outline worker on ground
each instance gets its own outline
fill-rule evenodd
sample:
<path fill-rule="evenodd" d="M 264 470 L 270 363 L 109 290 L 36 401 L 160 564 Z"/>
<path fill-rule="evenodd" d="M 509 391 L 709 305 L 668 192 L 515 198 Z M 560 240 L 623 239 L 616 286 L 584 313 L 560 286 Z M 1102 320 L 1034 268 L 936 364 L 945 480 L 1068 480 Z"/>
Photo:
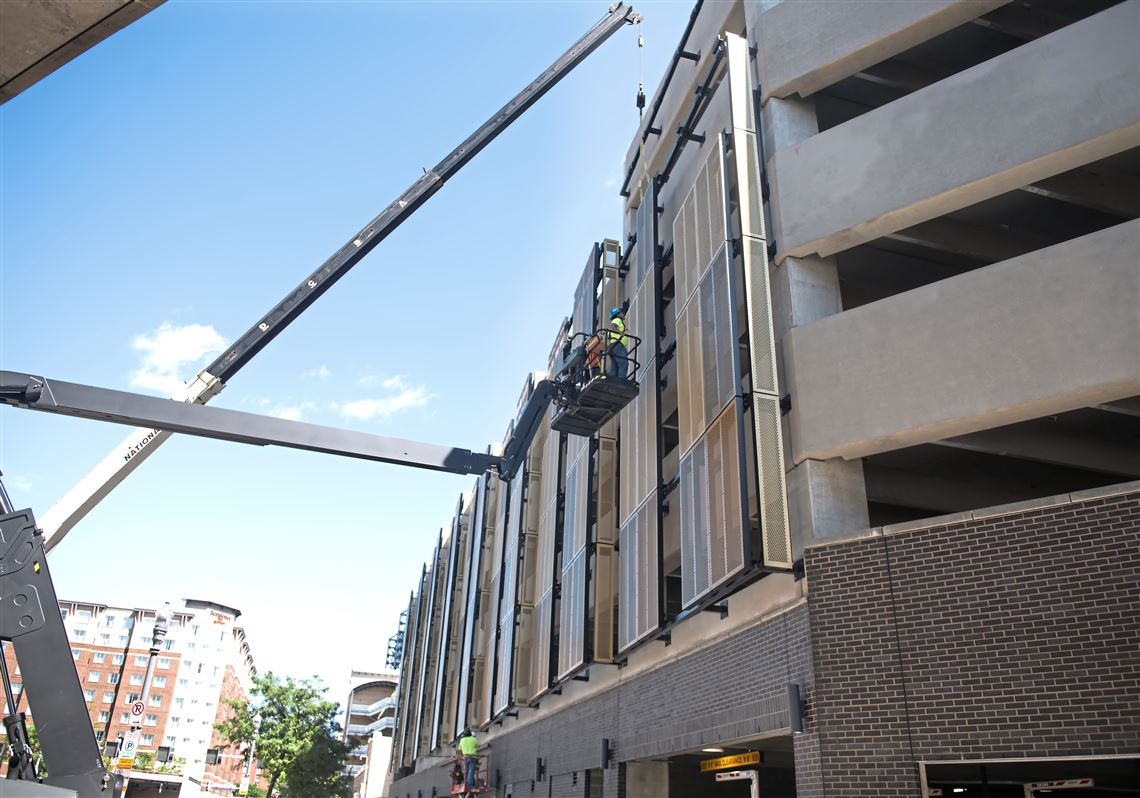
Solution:
<path fill-rule="evenodd" d="M 608 377 L 614 379 L 626 379 L 629 358 L 628 347 L 629 339 L 626 331 L 625 314 L 623 308 L 617 307 L 609 310 L 610 326 L 608 333 L 610 343 L 607 351 L 609 362 L 607 372 Z"/>
<path fill-rule="evenodd" d="M 460 754 L 464 758 L 465 778 L 465 786 L 468 791 L 474 791 L 478 788 L 476 784 L 478 768 L 477 750 L 478 746 L 476 738 L 470 728 L 466 728 L 456 744 Z"/>

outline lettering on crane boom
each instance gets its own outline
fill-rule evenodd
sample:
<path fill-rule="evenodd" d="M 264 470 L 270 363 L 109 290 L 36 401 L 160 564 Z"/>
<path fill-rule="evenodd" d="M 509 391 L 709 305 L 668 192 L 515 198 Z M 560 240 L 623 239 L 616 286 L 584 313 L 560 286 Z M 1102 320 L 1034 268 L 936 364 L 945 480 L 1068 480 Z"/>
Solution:
<path fill-rule="evenodd" d="M 761 753 L 756 751 L 746 753 L 700 761 L 700 772 L 706 772 L 734 768 L 747 765 L 754 765 L 762 763 Z"/>

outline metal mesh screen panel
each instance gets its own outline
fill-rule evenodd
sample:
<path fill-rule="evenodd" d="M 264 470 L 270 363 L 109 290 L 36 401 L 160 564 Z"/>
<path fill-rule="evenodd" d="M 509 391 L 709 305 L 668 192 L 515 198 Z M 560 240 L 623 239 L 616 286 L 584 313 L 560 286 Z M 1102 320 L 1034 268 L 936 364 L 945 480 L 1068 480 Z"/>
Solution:
<path fill-rule="evenodd" d="M 530 692 L 529 701 L 534 702 L 550 687 L 552 604 L 553 600 L 551 592 L 546 592 L 539 598 L 534 610 L 534 631 L 531 654 L 532 662 Z"/>
<path fill-rule="evenodd" d="M 620 564 L 619 587 L 619 650 L 624 651 L 658 628 L 661 613 L 660 602 L 657 491 L 653 491 L 642 506 L 629 518 L 619 531 Z"/>
<path fill-rule="evenodd" d="M 656 363 L 654 359 L 649 365 L 642 380 L 643 388 L 634 400 L 621 411 L 622 447 L 622 456 L 620 460 L 620 517 L 628 518 L 631 513 L 657 485 L 657 406 L 656 395 L 652 388 L 658 378 Z"/>
<path fill-rule="evenodd" d="M 750 345 L 752 360 L 753 390 L 773 394 L 777 394 L 777 381 L 771 299 L 764 241 L 753 239 L 746 239 L 743 250 L 746 277 L 749 287 L 747 294 Z"/>
<path fill-rule="evenodd" d="M 561 584 L 559 638 L 557 679 L 561 680 L 583 665 L 585 660 L 586 563 L 587 554 L 584 548 L 575 553 L 563 572 Z"/>
<path fill-rule="evenodd" d="M 616 554 L 611 544 L 600 544 L 595 549 L 593 574 L 594 588 L 593 617 L 594 622 L 593 633 L 593 660 L 600 662 L 612 661 L 615 651 L 614 639 L 615 635 L 616 586 L 615 577 Z"/>
<path fill-rule="evenodd" d="M 791 568 L 790 530 L 788 524 L 782 450 L 779 399 L 755 394 L 753 407 L 760 476 L 760 506 L 765 565 Z"/>

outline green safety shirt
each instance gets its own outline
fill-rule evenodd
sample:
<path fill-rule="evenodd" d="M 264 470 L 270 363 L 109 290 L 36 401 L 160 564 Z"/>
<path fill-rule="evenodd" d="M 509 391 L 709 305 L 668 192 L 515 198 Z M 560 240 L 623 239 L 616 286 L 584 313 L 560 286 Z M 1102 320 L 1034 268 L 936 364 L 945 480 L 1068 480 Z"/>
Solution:
<path fill-rule="evenodd" d="M 611 322 L 612 326 L 616 328 L 616 332 L 611 330 L 609 334 L 611 343 L 619 343 L 628 349 L 628 337 L 626 334 L 626 325 L 623 319 L 619 317 L 614 317 Z"/>
<path fill-rule="evenodd" d="M 461 754 L 468 757 L 475 756 L 477 752 L 477 741 L 473 734 L 460 739 L 458 746 Z"/>

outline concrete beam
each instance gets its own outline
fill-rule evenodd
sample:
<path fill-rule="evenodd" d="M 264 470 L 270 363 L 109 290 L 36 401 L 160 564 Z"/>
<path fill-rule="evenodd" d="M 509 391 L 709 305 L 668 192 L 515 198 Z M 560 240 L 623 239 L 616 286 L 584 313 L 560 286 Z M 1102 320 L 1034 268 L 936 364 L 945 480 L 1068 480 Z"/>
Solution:
<path fill-rule="evenodd" d="M 904 92 L 909 92 L 921 89 L 938 81 L 939 77 L 923 69 L 898 61 L 886 61 L 868 67 L 856 73 L 855 77 L 868 82 Z"/>
<path fill-rule="evenodd" d="M 864 469 L 868 502 L 914 508 L 934 514 L 951 513 L 1004 504 L 1033 495 L 1035 488 L 1028 479 L 1019 479 L 1006 475 L 982 474 L 967 472 L 940 474 L 923 473 L 912 469 L 905 470 L 864 463 Z"/>
<path fill-rule="evenodd" d="M 772 156 L 770 164 L 774 237 L 779 248 L 777 261 L 788 256 L 829 255 L 1140 145 L 1140 59 L 1136 58 L 1135 32 L 1140 26 L 1140 4 L 1128 1 L 837 126 Z"/>
<path fill-rule="evenodd" d="M 786 385 L 793 398 L 788 418 L 793 462 L 840 457 L 851 459 L 1140 395 L 1140 221 L 1132 221 L 998 264 L 981 268 L 790 330 L 784 340 Z"/>
<path fill-rule="evenodd" d="M 960 449 L 1015 457 L 1021 459 L 1122 475 L 1134 478 L 1140 477 L 1140 452 L 1122 440 L 1106 440 L 1100 437 L 1058 428 L 1057 424 L 1049 421 L 1036 420 L 946 439 L 938 445 Z"/>
<path fill-rule="evenodd" d="M 1113 402 L 1095 405 L 1095 409 L 1103 411 L 1135 417 L 1140 417 L 1140 396 L 1136 396 L 1123 399 Z"/>
<path fill-rule="evenodd" d="M 1134 175 L 1118 174 L 1104 174 L 1085 169 L 1079 169 L 1043 179 L 1022 187 L 1023 191 L 1055 199 L 1127 218 L 1140 217 L 1140 185 Z"/>
<path fill-rule="evenodd" d="M 1044 247 L 1049 243 L 1044 237 L 1020 232 L 1002 232 L 946 217 L 942 217 L 890 233 L 886 238 L 920 245 L 944 252 L 965 256 L 992 263 L 1013 258 Z"/>
<path fill-rule="evenodd" d="M 0 105 L 111 35 L 162 4 L 166 0 L 3 0 L 0 4 Z"/>
<path fill-rule="evenodd" d="M 757 65 L 764 102 L 772 97 L 807 96 L 942 33 L 1005 4 L 1009 0 L 878 0 L 874 3 L 840 2 L 783 2 L 772 4 L 750 3 L 746 11 L 749 33 L 757 47 Z"/>

